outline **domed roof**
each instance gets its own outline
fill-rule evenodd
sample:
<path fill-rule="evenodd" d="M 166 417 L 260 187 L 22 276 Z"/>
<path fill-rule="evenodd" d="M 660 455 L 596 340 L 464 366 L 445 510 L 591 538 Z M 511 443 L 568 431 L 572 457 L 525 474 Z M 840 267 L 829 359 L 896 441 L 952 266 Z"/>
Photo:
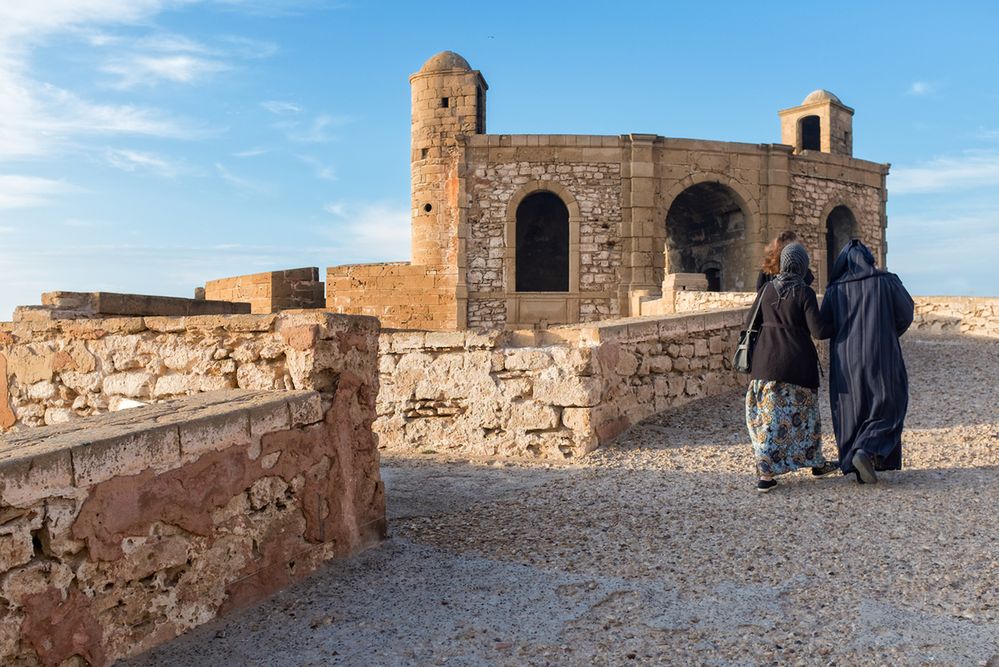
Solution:
<path fill-rule="evenodd" d="M 831 101 L 840 104 L 842 104 L 841 100 L 835 95 L 829 91 L 824 89 L 817 89 L 805 97 L 802 103 L 803 105 L 827 101 Z"/>
<path fill-rule="evenodd" d="M 461 56 L 455 52 L 446 50 L 438 53 L 426 61 L 419 71 L 419 73 L 427 73 L 458 69 L 465 71 L 470 71 L 471 67 L 467 61 Z"/>

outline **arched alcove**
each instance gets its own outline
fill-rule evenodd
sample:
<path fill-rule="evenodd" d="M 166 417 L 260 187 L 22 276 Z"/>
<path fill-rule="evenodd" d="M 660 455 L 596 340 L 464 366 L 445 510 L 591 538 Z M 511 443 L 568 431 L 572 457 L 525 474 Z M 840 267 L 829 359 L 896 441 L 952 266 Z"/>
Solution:
<path fill-rule="evenodd" d="M 704 181 L 686 188 L 673 201 L 667 214 L 666 231 L 667 273 L 700 273 L 705 275 L 710 289 L 717 291 L 737 291 L 752 283 L 747 277 L 750 261 L 746 245 L 746 213 L 743 202 L 734 190 L 718 182 Z"/>
<path fill-rule="evenodd" d="M 569 210 L 560 197 L 550 191 L 541 191 L 529 195 L 522 200 L 516 209 L 515 284 L 516 292 L 568 292 L 570 283 L 570 245 Z"/>
<path fill-rule="evenodd" d="M 827 282 L 835 261 L 842 249 L 849 241 L 857 236 L 858 227 L 856 219 L 850 208 L 845 205 L 838 205 L 829 212 L 826 221 L 826 247 L 827 251 L 826 258 L 826 276 Z"/>

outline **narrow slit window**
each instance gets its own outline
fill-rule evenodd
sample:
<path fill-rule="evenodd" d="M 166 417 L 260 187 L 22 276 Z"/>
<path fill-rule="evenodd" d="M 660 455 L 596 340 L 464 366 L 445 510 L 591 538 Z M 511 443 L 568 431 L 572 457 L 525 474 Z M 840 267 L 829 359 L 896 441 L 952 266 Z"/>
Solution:
<path fill-rule="evenodd" d="M 450 100 L 449 97 L 442 97 L 441 100 L 441 107 L 443 108 L 447 108 L 451 105 L 449 104 Z"/>

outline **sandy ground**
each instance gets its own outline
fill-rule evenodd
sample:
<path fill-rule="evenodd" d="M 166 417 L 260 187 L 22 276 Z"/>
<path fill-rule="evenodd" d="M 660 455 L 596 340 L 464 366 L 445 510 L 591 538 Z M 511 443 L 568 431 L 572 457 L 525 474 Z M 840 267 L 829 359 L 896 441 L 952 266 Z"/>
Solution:
<path fill-rule="evenodd" d="M 714 665 L 999 665 L 999 341 L 908 336 L 904 339 L 912 391 L 903 472 L 883 473 L 880 485 L 862 486 L 840 475 L 816 480 L 805 472 L 784 476 L 771 494 L 757 494 L 740 393 L 714 398 L 650 420 L 631 430 L 619 443 L 570 464 L 450 460 L 437 455 L 383 457 L 392 535 L 384 544 L 347 561 L 335 563 L 262 604 L 202 628 L 128 663 L 132 665 L 294 666 L 305 665 L 576 665 L 685 664 Z M 826 454 L 836 455 L 830 435 Z"/>

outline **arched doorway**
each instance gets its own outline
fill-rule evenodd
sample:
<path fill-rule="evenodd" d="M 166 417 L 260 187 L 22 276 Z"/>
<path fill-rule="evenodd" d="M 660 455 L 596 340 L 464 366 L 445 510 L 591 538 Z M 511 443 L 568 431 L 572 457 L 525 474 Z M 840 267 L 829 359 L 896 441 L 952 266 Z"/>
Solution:
<path fill-rule="evenodd" d="M 857 236 L 857 222 L 851 210 L 846 205 L 838 205 L 829 214 L 826 221 L 826 246 L 827 250 L 826 259 L 826 280 L 828 284 L 834 262 L 843 248 L 849 241 Z"/>
<path fill-rule="evenodd" d="M 708 288 L 714 291 L 737 291 L 748 288 L 753 282 L 746 278 L 751 269 L 747 264 L 749 260 L 745 241 L 747 216 L 739 196 L 729 187 L 717 182 L 702 182 L 689 187 L 680 193 L 671 204 L 666 220 L 667 273 L 702 273 L 708 281 Z"/>
<path fill-rule="evenodd" d="M 569 212 L 564 202 L 552 192 L 542 191 L 527 196 L 518 206 L 516 212 L 515 286 L 516 292 L 569 292 L 570 265 L 569 256 Z"/>

